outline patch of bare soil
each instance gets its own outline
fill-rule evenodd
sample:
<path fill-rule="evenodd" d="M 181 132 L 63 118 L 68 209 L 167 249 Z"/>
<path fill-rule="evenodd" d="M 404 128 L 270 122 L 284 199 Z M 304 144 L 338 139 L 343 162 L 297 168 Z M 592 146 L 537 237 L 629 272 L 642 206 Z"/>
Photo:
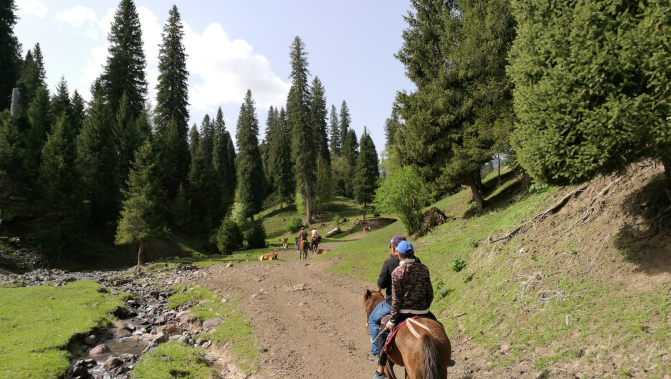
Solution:
<path fill-rule="evenodd" d="M 229 287 L 244 296 L 243 307 L 255 332 L 257 346 L 263 351 L 260 366 L 260 378 L 353 378 L 373 375 L 374 363 L 366 360 L 365 355 L 371 349 L 365 326 L 365 314 L 359 303 L 366 287 L 372 285 L 326 274 L 324 270 L 329 262 L 292 261 L 265 264 L 241 265 L 215 271 L 202 284 L 214 289 Z"/>

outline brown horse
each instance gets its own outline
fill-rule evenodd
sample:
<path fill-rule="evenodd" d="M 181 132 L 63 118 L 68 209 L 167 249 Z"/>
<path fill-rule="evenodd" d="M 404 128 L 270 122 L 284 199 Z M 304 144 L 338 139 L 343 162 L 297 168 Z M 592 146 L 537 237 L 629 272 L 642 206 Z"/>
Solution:
<path fill-rule="evenodd" d="M 300 241 L 299 244 L 299 259 L 307 259 L 308 253 L 309 248 L 310 250 L 309 242 L 307 241 Z"/>
<path fill-rule="evenodd" d="M 447 379 L 447 368 L 451 360 L 451 344 L 442 326 L 438 323 L 429 319 L 416 320 L 429 330 L 417 326 L 413 329 L 419 334 L 419 338 L 415 337 L 406 324 L 399 329 L 394 339 L 389 345 L 390 349 L 386 371 L 389 378 L 396 379 L 392 369 L 394 364 L 404 366 L 406 371 L 406 379 Z M 366 310 L 367 320 L 373 310 L 380 302 L 384 301 L 384 297 L 381 293 L 367 290 L 361 304 Z"/>

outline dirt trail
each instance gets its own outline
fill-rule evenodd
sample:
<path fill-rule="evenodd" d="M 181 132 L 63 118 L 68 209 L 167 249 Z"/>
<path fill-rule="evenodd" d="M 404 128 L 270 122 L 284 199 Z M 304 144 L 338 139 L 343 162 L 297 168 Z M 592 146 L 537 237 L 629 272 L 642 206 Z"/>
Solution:
<path fill-rule="evenodd" d="M 230 286 L 244 296 L 243 306 L 255 332 L 258 346 L 268 351 L 262 354 L 261 371 L 263 378 L 354 378 L 371 376 L 376 364 L 364 358 L 370 347 L 365 325 L 365 314 L 359 303 L 366 287 L 372 284 L 326 274 L 325 269 L 333 262 L 307 261 L 273 262 L 242 265 L 216 270 L 200 283 L 214 289 Z"/>

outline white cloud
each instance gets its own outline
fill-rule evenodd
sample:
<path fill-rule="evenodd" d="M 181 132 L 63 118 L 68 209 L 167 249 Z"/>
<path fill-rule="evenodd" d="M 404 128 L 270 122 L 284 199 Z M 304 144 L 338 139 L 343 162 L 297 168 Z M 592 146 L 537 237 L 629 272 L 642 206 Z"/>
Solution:
<path fill-rule="evenodd" d="M 98 32 L 96 25 L 96 15 L 92 8 L 87 8 L 80 6 L 78 6 L 72 9 L 59 12 L 56 15 L 57 20 L 67 23 L 76 28 L 80 28 L 87 27 L 83 34 L 97 40 Z"/>
<path fill-rule="evenodd" d="M 185 48 L 188 55 L 187 69 L 190 73 L 189 101 L 192 111 L 214 113 L 218 107 L 227 104 L 241 104 L 248 89 L 250 89 L 258 107 L 267 108 L 271 105 L 280 105 L 284 103 L 291 84 L 282 81 L 272 70 L 270 62 L 262 55 L 254 54 L 252 46 L 243 40 L 230 40 L 220 24 L 214 23 L 208 26 L 202 34 L 196 33 L 185 22 L 184 27 L 185 34 L 184 39 Z M 159 47 L 163 25 L 147 7 L 139 7 L 138 11 L 142 28 L 145 53 L 147 60 L 147 78 L 149 82 L 149 98 L 154 101 L 158 74 L 157 68 Z M 100 74 L 107 58 L 108 42 L 92 49 L 92 57 L 80 75 L 78 89 L 83 96 L 90 98 L 89 86 Z M 107 36 L 114 14 L 114 9 L 109 9 L 106 15 L 94 21 L 100 34 Z"/>
<path fill-rule="evenodd" d="M 48 12 L 47 7 L 43 3 L 38 0 L 17 0 L 16 4 L 17 4 L 20 13 L 35 15 L 39 18 L 45 18 Z"/>
<path fill-rule="evenodd" d="M 230 40 L 220 24 L 215 23 L 208 26 L 204 31 L 202 35 L 195 32 L 185 24 L 185 35 L 184 40 L 186 51 L 189 56 L 187 62 L 187 67 L 194 83 L 190 88 L 190 102 L 194 110 L 203 111 L 213 111 L 220 105 L 227 103 L 241 103 L 247 90 L 250 89 L 258 107 L 267 108 L 271 105 L 277 106 L 284 103 L 291 84 L 282 81 L 272 70 L 270 62 L 262 55 L 254 54 L 252 46 L 243 40 Z"/>

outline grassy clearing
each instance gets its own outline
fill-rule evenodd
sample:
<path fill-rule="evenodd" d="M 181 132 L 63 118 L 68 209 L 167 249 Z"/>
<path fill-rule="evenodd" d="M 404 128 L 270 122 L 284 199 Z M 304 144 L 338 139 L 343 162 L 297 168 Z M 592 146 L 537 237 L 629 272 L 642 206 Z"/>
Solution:
<path fill-rule="evenodd" d="M 207 379 L 212 379 L 219 378 L 216 370 L 207 366 L 207 362 L 201 350 L 180 342 L 171 342 L 162 345 L 148 353 L 142 356 L 131 375 L 131 379 L 153 379 L 176 378 Z"/>
<path fill-rule="evenodd" d="M 205 320 L 219 317 L 225 321 L 213 331 L 198 336 L 203 338 L 212 339 L 215 344 L 222 345 L 228 343 L 230 351 L 243 361 L 237 366 L 248 372 L 257 371 L 258 348 L 254 346 L 253 337 L 253 329 L 242 312 L 239 303 L 240 299 L 223 292 L 217 293 L 198 285 L 191 286 L 182 284 L 172 287 L 179 292 L 168 299 L 169 308 L 175 308 L 190 302 L 197 304 L 188 310 L 200 319 Z"/>
<path fill-rule="evenodd" d="M 466 216 L 461 220 L 450 221 L 414 243 L 419 256 L 431 270 L 436 295 L 432 310 L 445 325 L 449 335 L 465 334 L 485 349 L 489 367 L 505 367 L 529 360 L 535 370 L 541 370 L 569 364 L 576 370 L 593 370 L 596 365 L 615 362 L 619 376 L 646 370 L 646 377 L 658 378 L 671 371 L 671 363 L 662 357 L 671 347 L 671 327 L 668 322 L 671 285 L 666 283 L 644 292 L 634 291 L 624 283 L 598 284 L 581 273 L 586 269 L 581 265 L 573 271 L 565 266 L 572 256 L 583 260 L 573 248 L 572 233 L 550 237 L 542 243 L 521 236 L 508 243 L 489 244 L 486 239 L 493 231 L 509 231 L 527 221 L 535 214 L 552 204 L 558 188 L 546 188 L 520 199 L 513 190 L 518 184 L 513 178 L 489 194 L 488 200 L 493 206 L 480 215 L 469 214 L 470 191 L 462 191 L 435 204 L 449 216 Z M 322 258 L 340 257 L 337 264 L 329 268 L 332 272 L 370 281 L 373 289 L 382 262 L 389 256 L 388 241 L 393 235 L 405 233 L 398 222 L 333 251 Z M 598 226 L 582 229 L 580 239 L 593 238 Z M 460 273 L 453 269 L 453 260 L 456 267 L 466 264 Z M 608 259 L 602 256 L 598 259 L 604 263 Z"/>
<path fill-rule="evenodd" d="M 61 287 L 0 288 L 0 378 L 5 379 L 28 378 L 42 378 L 47 379 L 61 377 L 69 367 L 69 352 L 64 349 L 74 335 L 87 332 L 95 328 L 104 327 L 109 323 L 108 314 L 123 304 L 118 298 L 106 292 L 99 292 L 103 289 L 98 283 L 91 281 L 77 281 Z"/>

